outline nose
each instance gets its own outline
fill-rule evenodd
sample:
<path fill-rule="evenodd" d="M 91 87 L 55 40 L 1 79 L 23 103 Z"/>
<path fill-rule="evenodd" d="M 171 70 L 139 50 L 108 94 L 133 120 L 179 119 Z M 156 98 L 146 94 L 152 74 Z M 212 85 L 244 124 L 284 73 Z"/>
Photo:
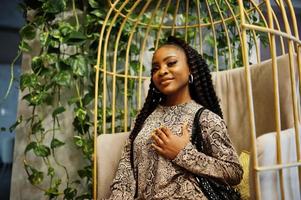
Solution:
<path fill-rule="evenodd" d="M 167 74 L 168 72 L 168 71 L 167 67 L 163 66 L 161 67 L 160 67 L 159 71 L 159 75 L 162 76 Z"/>

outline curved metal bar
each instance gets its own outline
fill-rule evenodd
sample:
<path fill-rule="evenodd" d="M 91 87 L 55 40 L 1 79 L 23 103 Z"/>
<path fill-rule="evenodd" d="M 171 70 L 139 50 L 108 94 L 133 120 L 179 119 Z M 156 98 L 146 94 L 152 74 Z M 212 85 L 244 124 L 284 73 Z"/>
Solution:
<path fill-rule="evenodd" d="M 142 76 L 143 62 L 144 59 L 143 54 L 145 50 L 146 43 L 149 33 L 151 29 L 150 28 L 152 27 L 148 26 L 147 26 L 144 38 L 142 43 L 142 47 L 140 52 L 139 61 L 140 64 L 139 69 L 138 83 L 139 87 L 138 92 L 138 109 L 140 109 L 141 108 L 142 100 L 141 101 L 142 95 L 142 79 L 147 79 Z M 159 7 L 161 4 L 162 0 L 159 0 L 153 12 L 149 21 L 149 26 L 156 14 L 159 9 Z"/>
<path fill-rule="evenodd" d="M 286 0 L 288 6 L 290 11 L 293 24 L 293 27 L 296 39 L 300 41 L 299 36 L 296 17 L 291 1 Z M 301 76 L 301 54 L 300 47 L 301 44 L 296 44 L 297 61 L 299 80 L 299 88 L 301 88 L 301 80 L 300 82 Z M 299 131 L 295 130 L 296 149 L 297 154 L 297 158 L 301 163 L 301 153 L 300 146 Z M 299 172 L 299 182 L 301 185 L 301 168 L 298 168 Z M 300 113 L 298 114 L 299 118 L 299 122 L 300 120 Z M 299 106 L 298 111 L 300 111 L 300 107 Z"/>
<path fill-rule="evenodd" d="M 199 44 L 200 42 L 199 47 L 198 49 L 201 55 L 203 55 L 203 49 L 202 45 L 203 47 L 202 40 L 202 27 L 201 26 L 197 27 L 199 34 Z M 198 0 L 196 1 L 197 5 L 197 9 L 198 23 L 201 24 L 200 8 L 200 1 Z"/>
<path fill-rule="evenodd" d="M 216 70 L 218 73 L 219 69 L 218 55 L 218 51 L 216 41 L 215 25 L 216 24 L 214 24 L 211 12 L 209 5 L 208 0 L 205 0 L 206 5 L 210 20 L 212 33 L 213 34 L 214 44 L 214 48 L 215 62 Z"/>
<path fill-rule="evenodd" d="M 128 43 L 126 50 L 125 68 L 125 75 L 124 92 L 124 129 L 126 133 L 128 130 L 128 100 L 127 102 L 128 98 L 128 72 L 130 47 L 131 45 L 134 33 L 134 29 L 135 30 L 137 26 L 139 21 L 137 20 L 137 21 L 132 28 L 132 29 L 129 36 Z M 138 16 L 137 19 L 139 19 L 144 12 L 147 8 L 151 2 L 153 0 L 148 0 L 143 7 Z"/>
<path fill-rule="evenodd" d="M 281 31 L 281 28 L 278 20 L 276 16 L 274 11 L 272 10 L 271 10 L 273 17 L 276 23 L 277 30 Z M 285 53 L 285 48 L 284 44 L 283 37 L 280 37 L 280 41 L 282 54 L 283 56 Z"/>
<path fill-rule="evenodd" d="M 98 123 L 98 94 L 99 78 L 99 73 L 100 67 L 99 69 L 101 54 L 101 45 L 103 38 L 105 28 L 111 14 L 115 5 L 115 3 L 109 10 L 107 15 L 104 21 L 102 28 L 100 32 L 100 38 L 98 47 L 97 62 L 95 69 L 96 69 L 95 86 L 95 91 L 94 114 L 94 138 L 93 145 L 94 149 L 93 154 L 94 152 L 93 167 L 93 198 L 96 199 L 97 199 L 97 160 L 95 159 L 97 156 L 97 141 L 96 139 L 98 135 L 97 131 Z M 103 130 L 105 130 L 105 123 L 103 126 Z M 119 0 L 117 0 L 116 3 L 117 4 Z M 104 75 L 105 77 L 105 72 Z"/>
<path fill-rule="evenodd" d="M 259 52 L 260 52 L 258 43 L 257 42 L 257 37 L 255 31 L 251 29 L 252 34 L 255 46 L 257 59 L 257 63 L 261 62 L 260 61 L 260 59 Z M 245 12 L 246 18 L 249 23 L 251 22 L 250 17 L 249 19 L 248 13 Z"/>
<path fill-rule="evenodd" d="M 294 57 L 295 47 L 293 41 L 289 40 L 288 44 L 289 56 L 290 80 L 291 78 L 291 88 L 293 108 L 294 123 L 295 133 L 299 133 L 299 124 L 298 107 L 297 102 L 298 102 L 297 98 L 297 94 L 295 86 L 296 86 L 295 73 L 295 61 Z M 280 5 L 283 18 L 285 26 L 285 29 L 288 34 L 291 34 L 291 29 L 289 25 L 289 22 L 287 17 L 286 10 L 284 5 L 283 0 L 279 0 Z M 299 175 L 299 180 L 301 180 L 301 170 L 299 167 L 298 171 Z M 298 151 L 297 152 L 297 156 L 300 162 L 300 151 Z M 300 137 L 296 137 L 296 144 L 299 143 L 300 143 L 299 138 Z M 300 150 L 300 146 L 299 145 L 299 150 Z M 296 30 L 296 28 L 293 29 Z M 297 136 L 297 134 L 294 135 Z M 298 147 L 295 148 L 298 149 Z M 299 184 L 301 184 L 300 181 Z M 298 35 L 297 36 L 299 39 Z"/>
<path fill-rule="evenodd" d="M 171 0 L 168 0 L 167 5 L 164 10 L 161 20 L 157 34 L 155 48 L 156 50 L 158 47 L 160 35 L 162 28 L 164 19 L 168 10 Z"/>
<path fill-rule="evenodd" d="M 219 12 L 219 14 L 222 20 L 222 22 L 225 32 L 227 42 L 229 55 L 229 59 L 230 69 L 234 68 L 233 67 L 232 54 L 231 50 L 231 46 L 229 36 L 228 29 L 223 16 L 219 6 L 216 0 L 214 0 L 216 6 Z"/>
<path fill-rule="evenodd" d="M 176 8 L 174 13 L 172 26 L 172 30 L 171 35 L 174 36 L 175 26 L 177 17 L 177 13 L 179 8 L 179 4 L 180 0 L 177 0 Z"/>
<path fill-rule="evenodd" d="M 229 0 L 225 0 L 226 3 L 231 13 L 234 18 L 233 17 L 236 27 L 237 32 L 238 30 L 239 40 L 240 38 L 240 43 L 242 43 L 242 38 L 241 34 L 242 36 L 240 29 L 238 21 L 232 8 L 228 1 Z"/>
<path fill-rule="evenodd" d="M 193 28 L 197 27 L 202 26 L 202 27 L 211 26 L 211 23 L 206 23 L 202 24 L 188 25 L 188 28 Z M 172 26 L 163 25 L 162 27 L 161 25 L 161 29 L 172 29 Z M 175 29 L 181 29 L 185 28 L 185 25 L 174 26 Z M 160 25 L 154 24 L 153 24 L 149 26 L 152 26 L 150 27 L 156 29 L 160 27 Z M 216 20 L 218 21 L 214 21 L 213 24 L 216 25 L 223 22 L 220 20 Z M 233 16 L 226 19 L 225 18 L 225 22 L 233 20 Z M 247 13 L 251 12 L 256 8 L 252 8 L 248 10 L 246 10 Z M 128 18 L 129 21 L 134 22 L 135 22 L 136 19 Z M 140 22 L 139 25 L 146 26 L 148 25 L 145 23 Z M 256 6 L 261 7 L 264 3 L 263 1 Z M 121 13 L 120 15 L 123 17 L 127 16 Z M 239 17 L 239 14 L 237 14 L 236 17 Z M 116 9 L 115 7 L 114 9 Z"/>
<path fill-rule="evenodd" d="M 280 107 L 279 96 L 279 91 L 278 84 L 279 86 L 278 75 L 277 61 L 276 48 L 275 35 L 270 33 L 271 42 L 270 45 L 270 50 L 272 58 L 272 66 L 274 93 L 274 104 L 275 114 L 276 134 L 276 139 L 277 159 L 277 164 L 282 164 L 282 158 L 281 151 L 282 153 L 281 138 L 281 134 L 280 136 L 281 130 Z M 268 17 L 269 21 L 269 28 L 274 30 L 274 26 L 272 12 L 272 8 L 269 0 L 266 0 Z M 285 199 L 284 192 L 284 180 L 283 171 L 281 168 L 279 172 L 280 174 L 280 185 L 281 195 L 282 199 Z"/>
<path fill-rule="evenodd" d="M 258 166 L 258 159 L 256 141 L 256 131 L 254 113 L 254 106 L 252 94 L 251 77 L 250 71 L 248 51 L 247 38 L 246 29 L 244 26 L 246 23 L 245 19 L 244 10 L 243 0 L 238 0 L 239 4 L 241 20 L 242 28 L 242 40 L 243 38 L 242 46 L 242 50 L 243 60 L 245 72 L 245 77 L 247 89 L 247 97 L 248 109 L 250 128 L 252 147 L 254 157 L 253 162 L 253 168 L 257 168 Z M 255 172 L 255 178 L 254 176 L 255 182 L 255 193 L 256 199 L 260 200 L 260 189 L 259 174 Z"/>
<path fill-rule="evenodd" d="M 127 21 L 133 10 L 138 6 L 141 1 L 142 0 L 137 0 L 134 4 L 130 9 L 130 12 L 128 12 L 127 16 L 124 18 L 119 28 L 115 42 L 114 51 L 114 64 L 113 68 L 115 69 L 116 72 L 117 53 L 118 48 L 121 35 L 124 27 Z M 127 77 L 128 69 L 127 61 L 128 61 L 126 56 L 125 69 L 125 76 L 127 76 L 123 79 L 125 79 L 124 86 L 124 113 L 127 113 L 127 85 L 128 81 Z M 127 115 L 125 115 L 124 122 L 125 133 L 127 130 Z M 116 106 L 112 107 L 112 118 L 116 119 L 115 118 L 115 107 Z M 116 94 L 115 88 L 114 90 L 115 85 L 115 82 L 114 83 L 113 81 L 113 87 L 114 95 Z M 114 81 L 116 80 L 116 75 L 113 71 L 113 79 Z M 115 97 L 113 95 L 113 99 L 111 100 L 115 101 Z M 112 127 L 113 130 L 116 127 Z"/>

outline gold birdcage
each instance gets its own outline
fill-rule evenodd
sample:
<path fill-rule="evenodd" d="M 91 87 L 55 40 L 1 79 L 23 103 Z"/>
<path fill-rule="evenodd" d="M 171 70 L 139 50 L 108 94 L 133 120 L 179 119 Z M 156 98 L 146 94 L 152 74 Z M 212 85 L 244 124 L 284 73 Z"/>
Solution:
<path fill-rule="evenodd" d="M 276 171 L 280 177 L 279 182 L 280 199 L 285 199 L 285 185 L 283 169 L 294 168 L 298 171 L 299 194 L 301 182 L 301 156 L 299 135 L 300 107 L 299 94 L 300 90 L 299 79 L 301 75 L 301 42 L 299 38 L 296 16 L 292 2 L 288 0 L 260 1 L 248 0 L 188 0 L 184 1 L 176 0 L 139 0 L 135 1 L 125 0 L 108 1 L 108 10 L 100 31 L 95 83 L 94 134 L 95 138 L 101 133 L 103 134 L 129 131 L 132 118 L 142 105 L 145 94 L 145 82 L 149 81 L 150 61 L 153 50 L 157 48 L 167 35 L 175 35 L 183 38 L 203 55 L 213 73 L 213 78 L 216 86 L 223 84 L 218 82 L 222 73 L 231 73 L 238 70 L 243 71 L 243 87 L 236 83 L 235 87 L 240 88 L 241 93 L 236 93 L 237 97 L 245 95 L 246 103 L 245 111 L 247 128 L 238 137 L 239 152 L 243 150 L 252 151 L 252 161 L 250 170 L 254 171 L 254 176 L 250 177 L 254 182 L 255 199 L 261 199 L 260 174 L 269 171 Z M 254 103 L 254 94 L 257 82 L 254 78 L 261 79 L 267 79 L 260 73 L 251 73 L 257 68 L 269 67 L 271 71 L 267 75 L 271 81 L 272 88 L 270 89 L 272 110 L 259 109 L 260 100 Z M 276 162 L 263 166 L 259 165 L 258 161 L 257 138 L 266 131 L 275 131 Z M 293 146 L 297 155 L 295 161 L 287 163 L 282 162 L 281 132 L 286 128 L 294 128 L 294 141 Z M 272 118 L 271 128 L 265 129 L 259 128 L 266 122 L 261 120 L 257 113 L 264 110 L 266 119 Z M 235 139 L 231 129 L 233 123 L 241 123 L 230 114 L 225 114 L 225 119 L 229 126 L 231 139 Z M 97 196 L 97 166 L 95 158 L 94 165 L 94 200 Z M 233 112 L 223 103 L 222 110 L 227 113 Z M 286 79 L 281 78 L 284 69 L 287 74 Z M 96 159 L 97 147 L 95 139 L 94 154 Z M 225 96 L 227 90 L 216 92 Z M 288 99 L 283 106 L 283 96 Z M 289 88 L 288 93 L 282 94 L 287 88 Z M 282 82 L 288 86 L 283 89 Z M 227 97 L 223 97 L 222 101 L 227 101 Z M 265 98 L 267 94 L 259 94 Z M 280 59 L 285 60 L 284 66 Z M 265 84 L 258 86 L 265 88 Z M 288 109 L 283 113 L 284 107 Z M 234 101 L 232 105 L 238 103 Z"/>

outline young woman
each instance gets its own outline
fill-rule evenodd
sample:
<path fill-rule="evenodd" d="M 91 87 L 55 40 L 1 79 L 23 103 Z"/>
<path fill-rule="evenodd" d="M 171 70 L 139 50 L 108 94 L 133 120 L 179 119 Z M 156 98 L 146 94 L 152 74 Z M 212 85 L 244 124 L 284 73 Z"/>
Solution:
<path fill-rule="evenodd" d="M 169 37 L 167 42 L 155 51 L 152 61 L 151 80 L 149 91 L 144 105 L 136 119 L 134 127 L 125 146 L 115 178 L 111 187 L 112 193 L 110 199 L 206 199 L 194 176 L 199 175 L 212 178 L 230 185 L 236 185 L 241 181 L 243 172 L 236 152 L 228 136 L 225 123 L 222 118 L 222 112 L 213 86 L 209 69 L 199 53 L 181 40 L 174 37 Z M 190 140 L 193 121 L 197 110 L 203 106 L 206 108 L 200 118 L 202 129 L 202 135 L 206 154 L 199 152 Z"/>

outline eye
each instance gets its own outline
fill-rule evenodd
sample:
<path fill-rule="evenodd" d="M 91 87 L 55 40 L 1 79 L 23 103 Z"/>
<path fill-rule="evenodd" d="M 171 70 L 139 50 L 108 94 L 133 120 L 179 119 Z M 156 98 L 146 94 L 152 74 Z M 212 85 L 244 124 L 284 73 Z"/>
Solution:
<path fill-rule="evenodd" d="M 177 63 L 177 61 L 171 61 L 173 62 L 168 62 L 167 65 L 169 67 L 171 67 Z"/>
<path fill-rule="evenodd" d="M 157 70 L 158 72 L 158 66 L 153 66 L 151 70 L 151 74 L 154 74 Z"/>

